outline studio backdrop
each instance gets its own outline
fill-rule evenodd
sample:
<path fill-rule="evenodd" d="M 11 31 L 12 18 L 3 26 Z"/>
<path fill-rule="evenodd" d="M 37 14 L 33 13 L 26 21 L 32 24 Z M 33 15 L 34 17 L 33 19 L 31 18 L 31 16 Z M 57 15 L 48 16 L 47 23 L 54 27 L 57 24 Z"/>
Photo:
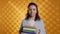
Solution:
<path fill-rule="evenodd" d="M 22 19 L 26 17 L 27 9 L 28 4 L 31 2 L 33 2 L 37 4 L 38 5 L 39 15 L 41 19 L 43 19 L 46 33 L 49 34 L 60 34 L 60 14 L 59 16 L 60 13 L 59 8 L 59 4 L 60 4 L 59 0 L 0 0 L 0 34 L 18 34 L 19 32 L 20 27 L 22 20 Z"/>

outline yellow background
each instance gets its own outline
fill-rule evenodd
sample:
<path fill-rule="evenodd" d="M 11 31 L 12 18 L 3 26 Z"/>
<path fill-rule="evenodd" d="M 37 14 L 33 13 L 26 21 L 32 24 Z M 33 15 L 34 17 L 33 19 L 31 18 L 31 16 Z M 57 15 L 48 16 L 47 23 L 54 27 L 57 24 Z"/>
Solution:
<path fill-rule="evenodd" d="M 19 31 L 22 19 L 26 17 L 25 16 L 27 12 L 27 7 L 30 2 L 33 2 L 37 4 L 38 5 L 39 15 L 43 20 L 44 21 L 45 29 L 47 34 L 60 34 L 60 11 L 59 13 L 60 1 L 58 0 L 0 0 L 0 34 L 18 34 L 18 30 Z"/>

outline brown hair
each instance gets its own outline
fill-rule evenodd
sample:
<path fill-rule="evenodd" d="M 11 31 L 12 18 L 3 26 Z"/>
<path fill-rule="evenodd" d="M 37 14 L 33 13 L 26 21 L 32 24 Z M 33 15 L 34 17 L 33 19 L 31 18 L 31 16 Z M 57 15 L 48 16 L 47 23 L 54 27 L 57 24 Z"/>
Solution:
<path fill-rule="evenodd" d="M 38 20 L 40 20 L 40 18 L 38 14 L 38 8 L 36 4 L 34 3 L 29 3 L 28 7 L 28 10 L 31 5 L 34 5 L 36 8 L 37 12 L 35 16 L 35 21 Z M 29 10 L 27 12 L 26 18 L 24 19 L 28 20 L 30 18 L 29 11 Z"/>

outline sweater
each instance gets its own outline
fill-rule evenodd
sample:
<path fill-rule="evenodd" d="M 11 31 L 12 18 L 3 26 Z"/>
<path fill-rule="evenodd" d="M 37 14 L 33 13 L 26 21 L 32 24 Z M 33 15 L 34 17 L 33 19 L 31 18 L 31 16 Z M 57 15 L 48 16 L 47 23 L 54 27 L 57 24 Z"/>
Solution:
<path fill-rule="evenodd" d="M 20 30 L 19 29 L 19 34 L 32 34 L 36 34 L 36 31 L 35 33 L 31 32 L 29 33 L 28 31 L 24 33 L 25 32 L 22 33 L 23 27 L 26 26 L 34 26 L 36 29 L 37 30 L 40 30 L 40 33 L 38 34 L 46 34 L 44 27 L 44 25 L 43 20 L 39 20 L 33 21 L 35 20 L 29 20 L 23 19 L 22 22 Z M 27 30 L 33 31 L 30 29 L 24 28 Z M 35 31 L 35 30 L 34 30 L 34 31 Z"/>

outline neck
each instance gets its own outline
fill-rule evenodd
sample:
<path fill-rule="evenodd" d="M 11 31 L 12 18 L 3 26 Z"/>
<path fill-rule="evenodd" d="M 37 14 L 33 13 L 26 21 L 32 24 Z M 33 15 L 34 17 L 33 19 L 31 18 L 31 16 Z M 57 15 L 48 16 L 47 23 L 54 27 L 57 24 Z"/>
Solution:
<path fill-rule="evenodd" d="M 30 20 L 35 20 L 35 16 L 33 16 L 28 19 Z"/>

